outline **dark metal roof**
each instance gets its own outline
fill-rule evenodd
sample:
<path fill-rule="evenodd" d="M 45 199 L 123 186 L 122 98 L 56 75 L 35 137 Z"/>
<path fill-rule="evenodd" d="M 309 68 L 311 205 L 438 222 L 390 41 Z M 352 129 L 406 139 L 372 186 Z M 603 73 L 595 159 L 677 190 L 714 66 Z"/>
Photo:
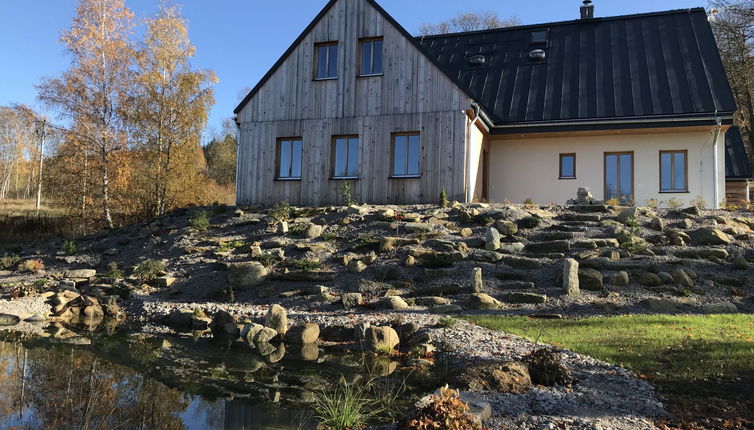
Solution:
<path fill-rule="evenodd" d="M 725 147 L 726 151 L 725 163 L 726 179 L 750 179 L 754 177 L 750 160 L 745 148 L 742 136 L 738 127 L 731 127 L 727 132 L 725 137 L 726 141 Z"/>
<path fill-rule="evenodd" d="M 491 30 L 430 36 L 417 38 L 426 55 L 448 75 L 456 80 L 480 104 L 493 126 L 507 127 L 633 120 L 663 121 L 696 120 L 713 117 L 715 112 L 729 119 L 736 106 L 704 8 L 513 27 Z M 530 52 L 541 48 L 547 57 L 543 60 L 530 59 Z M 486 62 L 482 65 L 472 65 L 468 60 L 475 55 L 484 55 Z"/>

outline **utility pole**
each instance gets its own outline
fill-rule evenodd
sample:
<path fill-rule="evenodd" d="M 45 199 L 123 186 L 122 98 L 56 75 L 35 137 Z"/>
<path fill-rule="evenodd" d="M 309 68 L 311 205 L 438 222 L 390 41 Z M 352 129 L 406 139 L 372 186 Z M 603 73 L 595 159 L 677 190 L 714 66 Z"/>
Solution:
<path fill-rule="evenodd" d="M 39 159 L 38 180 L 36 196 L 36 210 L 38 216 L 41 206 L 42 180 L 42 175 L 45 140 L 47 132 L 47 127 L 45 118 L 37 121 L 37 134 L 39 141 Z"/>

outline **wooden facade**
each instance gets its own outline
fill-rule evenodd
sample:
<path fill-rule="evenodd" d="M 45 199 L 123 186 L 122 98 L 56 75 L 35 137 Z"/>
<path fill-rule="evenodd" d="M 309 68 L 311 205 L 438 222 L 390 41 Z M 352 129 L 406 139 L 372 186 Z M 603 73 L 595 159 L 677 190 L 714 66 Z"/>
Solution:
<path fill-rule="evenodd" d="M 255 92 L 237 115 L 240 131 L 237 183 L 238 204 L 272 204 L 282 201 L 302 205 L 322 205 L 340 203 L 344 180 L 332 180 L 331 143 L 334 136 L 359 136 L 359 179 L 350 181 L 353 199 L 371 204 L 436 202 L 441 189 L 445 188 L 450 199 L 464 201 L 467 127 L 466 111 L 470 105 L 469 97 L 428 59 L 392 20 L 366 0 L 340 0 L 334 3 Z M 391 135 L 401 132 L 420 132 L 420 178 L 391 178 Z M 301 181 L 276 181 L 276 140 L 292 136 L 303 140 Z M 383 76 L 359 77 L 359 39 L 383 37 Z M 314 80 L 315 43 L 338 41 L 338 79 Z"/>
<path fill-rule="evenodd" d="M 728 180 L 726 183 L 725 195 L 726 200 L 726 204 L 744 207 L 748 207 L 750 202 L 750 182 L 747 180 Z"/>

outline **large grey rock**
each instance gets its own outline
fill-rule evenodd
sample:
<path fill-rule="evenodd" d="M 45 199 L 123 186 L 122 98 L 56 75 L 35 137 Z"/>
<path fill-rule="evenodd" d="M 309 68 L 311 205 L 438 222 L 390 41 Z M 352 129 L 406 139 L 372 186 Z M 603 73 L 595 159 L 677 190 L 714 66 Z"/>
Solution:
<path fill-rule="evenodd" d="M 513 304 L 542 304 L 547 302 L 547 296 L 542 294 L 530 293 L 518 292 L 514 292 L 506 295 L 506 302 Z"/>
<path fill-rule="evenodd" d="M 268 310 L 266 315 L 264 324 L 265 326 L 273 329 L 283 337 L 286 333 L 288 328 L 287 317 L 287 313 L 285 309 L 281 306 L 274 303 Z"/>
<path fill-rule="evenodd" d="M 434 306 L 429 309 L 429 313 L 438 314 L 449 314 L 458 313 L 464 310 L 462 307 L 454 304 L 444 304 L 440 305 Z"/>
<path fill-rule="evenodd" d="M 660 286 L 663 282 L 661 278 L 657 274 L 646 272 L 641 275 L 639 279 L 639 283 L 644 286 L 653 287 Z"/>
<path fill-rule="evenodd" d="M 585 187 L 579 187 L 577 191 L 577 200 L 576 198 L 577 203 L 582 205 L 587 204 L 592 204 L 595 200 L 589 188 Z"/>
<path fill-rule="evenodd" d="M 403 225 L 404 230 L 408 233 L 428 233 L 437 230 L 439 226 L 435 224 L 424 223 L 414 222 L 410 222 Z"/>
<path fill-rule="evenodd" d="M 320 334 L 320 329 L 318 325 L 314 323 L 306 323 L 291 327 L 285 335 L 286 342 L 293 344 L 309 344 L 316 343 Z"/>
<path fill-rule="evenodd" d="M 467 302 L 467 306 L 469 309 L 482 310 L 496 310 L 502 308 L 502 303 L 490 296 L 486 294 L 482 293 L 475 293 L 471 294 Z"/>
<path fill-rule="evenodd" d="M 629 274 L 624 271 L 618 271 L 610 276 L 610 284 L 616 286 L 627 286 L 630 281 Z"/>
<path fill-rule="evenodd" d="M 240 337 L 248 343 L 253 345 L 255 339 L 257 334 L 265 328 L 262 324 L 251 323 L 249 324 L 245 324 L 241 332 Z"/>
<path fill-rule="evenodd" d="M 365 336 L 365 346 L 368 351 L 377 352 L 384 352 L 387 350 L 393 350 L 400 342 L 397 332 L 392 328 L 387 326 L 381 327 L 373 326 L 366 329 Z"/>
<path fill-rule="evenodd" d="M 703 312 L 711 314 L 731 314 L 738 313 L 738 309 L 736 305 L 729 302 L 722 303 L 708 304 L 702 307 Z"/>
<path fill-rule="evenodd" d="M 563 271 L 563 286 L 564 293 L 570 296 L 576 296 L 580 295 L 579 268 L 579 263 L 574 259 L 569 258 L 564 260 Z"/>
<path fill-rule="evenodd" d="M 6 314 L 0 314 L 0 327 L 14 326 L 20 323 L 22 321 L 21 320 L 18 316 L 14 315 Z"/>
<path fill-rule="evenodd" d="M 500 248 L 501 243 L 500 242 L 501 236 L 498 230 L 493 227 L 487 229 L 485 236 L 485 249 L 489 251 L 495 251 Z"/>
<path fill-rule="evenodd" d="M 690 234 L 692 241 L 699 245 L 727 245 L 732 242 L 732 238 L 722 231 L 714 228 L 703 228 L 695 231 Z"/>
<path fill-rule="evenodd" d="M 363 301 L 363 297 L 361 293 L 344 293 L 341 297 L 342 305 L 343 303 L 344 308 L 348 309 L 356 307 L 360 305 Z"/>
<path fill-rule="evenodd" d="M 97 273 L 95 269 L 79 269 L 75 270 L 70 270 L 66 271 L 64 275 L 66 278 L 79 279 L 86 279 L 95 277 Z"/>
<path fill-rule="evenodd" d="M 658 298 L 650 298 L 645 301 L 648 308 L 654 312 L 663 313 L 676 313 L 681 311 L 679 304 L 670 299 Z"/>
<path fill-rule="evenodd" d="M 472 269 L 471 284 L 471 291 L 474 293 L 482 293 L 484 285 L 482 271 L 481 267 Z"/>
<path fill-rule="evenodd" d="M 262 327 L 262 330 L 257 331 L 253 339 L 254 344 L 258 347 L 263 355 L 269 355 L 264 352 L 262 347 L 267 345 L 274 339 L 278 337 L 278 332 L 270 327 Z"/>
<path fill-rule="evenodd" d="M 694 283 L 693 279 L 682 269 L 676 269 L 672 274 L 674 281 L 679 285 L 685 287 L 693 287 Z"/>
<path fill-rule="evenodd" d="M 307 226 L 303 233 L 304 237 L 312 239 L 320 237 L 322 235 L 324 228 L 323 226 L 315 224 L 312 223 Z"/>
<path fill-rule="evenodd" d="M 495 226 L 501 235 L 506 236 L 512 236 L 518 232 L 518 228 L 517 224 L 509 220 L 498 220 Z"/>
<path fill-rule="evenodd" d="M 511 243 L 502 243 L 497 251 L 503 254 L 520 254 L 525 248 L 525 244 L 518 242 Z"/>
<path fill-rule="evenodd" d="M 599 270 L 585 268 L 580 269 L 578 274 L 579 280 L 579 284 L 580 288 L 584 290 L 595 291 L 601 291 L 604 289 L 603 278 L 602 274 Z"/>
<path fill-rule="evenodd" d="M 380 307 L 384 309 L 395 310 L 404 310 L 409 308 L 409 305 L 405 301 L 405 300 L 400 297 L 396 296 L 383 297 L 380 301 Z"/>
<path fill-rule="evenodd" d="M 260 263 L 255 261 L 249 262 L 231 263 L 228 267 L 227 275 L 229 284 L 234 290 L 241 290 L 257 286 L 265 280 L 267 275 L 267 269 Z"/>
<path fill-rule="evenodd" d="M 219 341 L 224 342 L 232 342 L 239 338 L 240 334 L 240 331 L 233 316 L 225 311 L 218 311 L 213 317 L 210 328 L 214 338 Z"/>
<path fill-rule="evenodd" d="M 683 249 L 677 250 L 674 254 L 678 257 L 684 258 L 699 259 L 720 259 L 724 260 L 728 258 L 729 254 L 725 249 L 719 248 L 690 248 L 688 249 Z"/>

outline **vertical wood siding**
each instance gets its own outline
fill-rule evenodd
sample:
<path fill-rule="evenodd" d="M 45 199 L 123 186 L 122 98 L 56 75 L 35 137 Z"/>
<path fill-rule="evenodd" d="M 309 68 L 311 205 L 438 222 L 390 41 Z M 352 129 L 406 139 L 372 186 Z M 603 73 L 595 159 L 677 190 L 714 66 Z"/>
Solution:
<path fill-rule="evenodd" d="M 241 126 L 237 191 L 239 204 L 273 204 L 280 201 L 304 205 L 338 204 L 344 182 L 331 180 L 330 152 L 332 135 L 360 135 L 359 181 L 351 181 L 353 198 L 370 203 L 416 203 L 437 201 L 441 188 L 445 187 L 451 199 L 462 200 L 464 195 L 465 111 L 469 106 L 469 99 L 380 13 L 363 0 L 340 0 L 301 42 L 276 72 L 237 115 Z M 420 179 L 390 179 L 391 133 L 411 131 L 421 132 Z M 303 137 L 302 178 L 300 182 L 275 181 L 276 141 L 280 137 Z M 357 77 L 359 65 L 359 38 L 383 36 L 383 77 Z M 338 40 L 338 80 L 314 81 L 314 43 Z"/>

